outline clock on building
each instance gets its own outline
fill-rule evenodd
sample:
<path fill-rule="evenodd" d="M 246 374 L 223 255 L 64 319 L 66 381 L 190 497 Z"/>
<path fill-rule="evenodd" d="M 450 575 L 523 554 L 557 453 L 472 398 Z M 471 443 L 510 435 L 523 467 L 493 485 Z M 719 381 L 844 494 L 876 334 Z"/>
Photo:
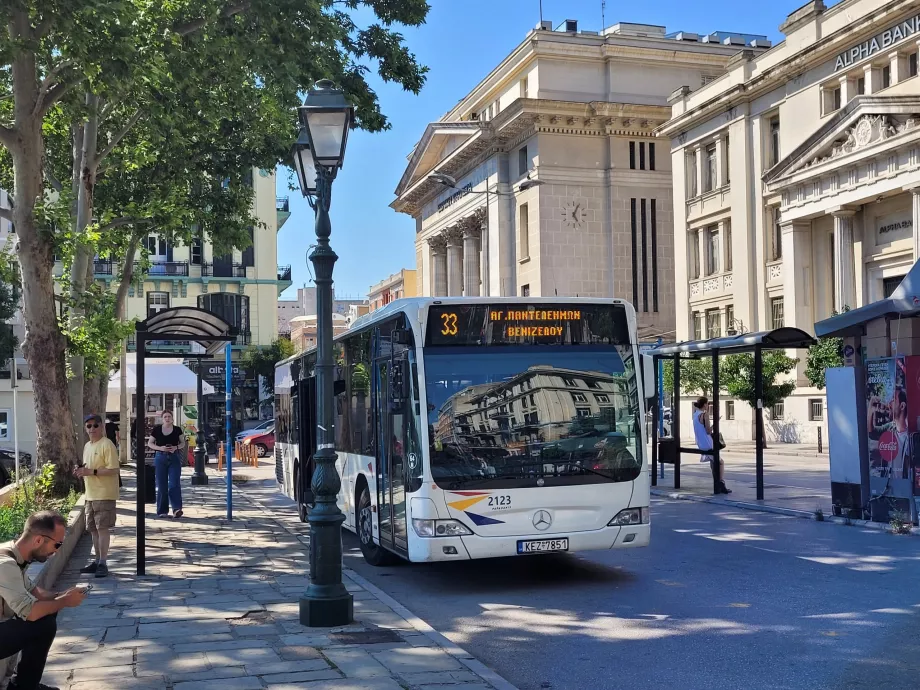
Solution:
<path fill-rule="evenodd" d="M 586 220 L 585 201 L 576 199 L 568 202 L 562 210 L 562 219 L 565 226 L 570 228 L 577 229 L 583 228 Z"/>

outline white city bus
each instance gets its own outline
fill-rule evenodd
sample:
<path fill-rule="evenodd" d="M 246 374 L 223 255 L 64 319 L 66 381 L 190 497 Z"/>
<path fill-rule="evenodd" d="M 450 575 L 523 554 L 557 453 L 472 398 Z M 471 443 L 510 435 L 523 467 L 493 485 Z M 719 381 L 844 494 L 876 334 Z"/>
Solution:
<path fill-rule="evenodd" d="M 634 308 L 622 300 L 544 298 L 416 298 L 396 301 L 364 317 L 335 339 L 335 444 L 341 487 L 337 501 L 345 516 L 345 527 L 357 533 L 365 559 L 378 566 L 400 557 L 419 563 L 551 552 L 646 546 L 649 542 L 650 478 L 645 453 L 644 401 L 641 392 Z M 279 363 L 276 370 L 276 476 L 282 491 L 296 501 L 304 521 L 313 498 L 310 489 L 316 425 L 315 349 Z"/>

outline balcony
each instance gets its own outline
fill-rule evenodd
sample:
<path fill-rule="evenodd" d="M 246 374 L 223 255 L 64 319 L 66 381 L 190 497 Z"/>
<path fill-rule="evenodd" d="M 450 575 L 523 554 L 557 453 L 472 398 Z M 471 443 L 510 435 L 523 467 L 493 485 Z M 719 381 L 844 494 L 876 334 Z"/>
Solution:
<path fill-rule="evenodd" d="M 151 261 L 147 270 L 147 276 L 176 277 L 189 277 L 189 265 L 187 261 Z M 120 270 L 121 263 L 105 259 L 96 259 L 94 263 L 94 276 L 116 276 Z M 134 262 L 134 272 L 136 276 L 141 274 L 143 270 L 143 262 Z"/>
<path fill-rule="evenodd" d="M 278 266 L 277 270 L 278 294 L 281 295 L 292 283 L 292 273 L 290 264 L 285 266 Z"/>
<path fill-rule="evenodd" d="M 291 215 L 290 210 L 289 197 L 276 197 L 277 228 L 280 230 Z"/>
<path fill-rule="evenodd" d="M 115 262 L 110 260 L 96 259 L 94 262 L 94 274 L 98 276 L 100 275 L 105 276 L 111 276 L 115 274 Z"/>
<path fill-rule="evenodd" d="M 236 263 L 230 264 L 225 264 L 203 263 L 201 267 L 201 273 L 202 277 L 207 277 L 242 278 L 246 278 L 246 265 Z"/>

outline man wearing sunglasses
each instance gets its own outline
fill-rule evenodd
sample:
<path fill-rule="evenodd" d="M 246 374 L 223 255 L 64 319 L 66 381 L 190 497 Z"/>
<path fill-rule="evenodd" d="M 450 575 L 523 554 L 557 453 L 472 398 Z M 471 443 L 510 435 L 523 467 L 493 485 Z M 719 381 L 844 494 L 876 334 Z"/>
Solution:
<path fill-rule="evenodd" d="M 26 521 L 22 535 L 12 544 L 0 549 L 0 658 L 6 658 L 21 653 L 15 676 L 8 685 L 8 690 L 58 690 L 41 682 L 48 653 L 56 634 L 56 615 L 60 609 L 79 606 L 87 593 L 76 587 L 61 593 L 50 592 L 34 585 L 25 571 L 31 562 L 45 562 L 57 552 L 65 538 L 66 522 L 60 514 L 50 511 L 43 511 L 32 515 Z"/>
<path fill-rule="evenodd" d="M 116 503 L 119 493 L 119 463 L 117 448 L 105 435 L 103 419 L 99 414 L 90 414 L 84 419 L 86 432 L 89 440 L 85 445 L 83 453 L 83 464 L 74 470 L 75 476 L 83 478 L 85 487 L 85 511 L 86 527 L 92 537 L 95 559 L 81 570 L 81 573 L 93 574 L 98 578 L 108 576 L 107 558 L 110 542 L 110 531 L 116 524 Z"/>

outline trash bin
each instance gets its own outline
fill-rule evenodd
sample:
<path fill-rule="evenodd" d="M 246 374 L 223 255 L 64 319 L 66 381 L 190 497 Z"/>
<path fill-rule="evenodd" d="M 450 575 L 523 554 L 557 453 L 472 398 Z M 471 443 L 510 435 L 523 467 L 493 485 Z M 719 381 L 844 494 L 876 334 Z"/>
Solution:
<path fill-rule="evenodd" d="M 156 504 L 156 498 L 155 469 L 152 463 L 145 463 L 144 481 L 145 503 L 148 504 Z"/>
<path fill-rule="evenodd" d="M 678 444 L 675 438 L 659 438 L 658 445 L 658 462 L 664 464 L 676 464 L 678 456 Z"/>

